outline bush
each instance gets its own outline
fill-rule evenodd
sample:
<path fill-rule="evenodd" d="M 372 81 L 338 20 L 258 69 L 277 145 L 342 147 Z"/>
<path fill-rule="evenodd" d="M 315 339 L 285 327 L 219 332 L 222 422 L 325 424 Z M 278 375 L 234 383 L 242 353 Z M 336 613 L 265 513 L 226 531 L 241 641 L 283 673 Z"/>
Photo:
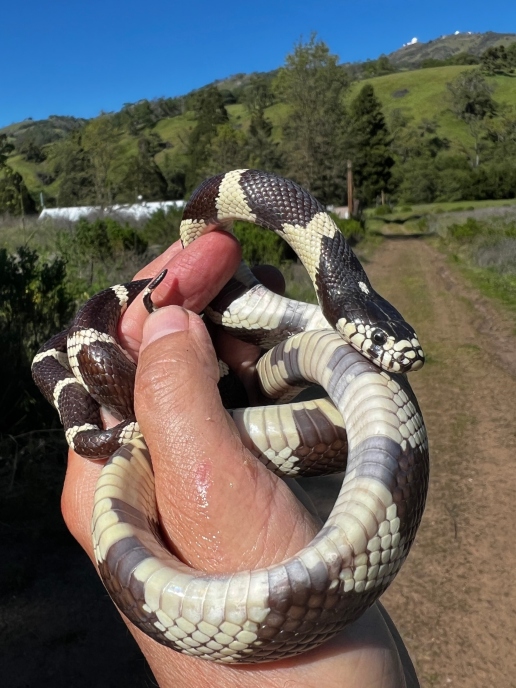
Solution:
<path fill-rule="evenodd" d="M 417 221 L 416 225 L 419 232 L 424 233 L 428 232 L 429 226 L 428 220 L 426 217 L 422 217 Z"/>
<path fill-rule="evenodd" d="M 388 205 L 381 205 L 377 207 L 376 207 L 373 213 L 377 216 L 383 216 L 387 215 L 392 214 L 392 210 L 390 206 Z"/>
<path fill-rule="evenodd" d="M 355 219 L 342 219 L 332 214 L 330 215 L 345 238 L 353 245 L 357 243 L 365 237 L 365 228 L 362 223 Z"/>
<path fill-rule="evenodd" d="M 32 429 L 55 415 L 50 406 L 42 403 L 31 376 L 30 363 L 38 348 L 53 335 L 63 329 L 75 306 L 72 296 L 67 286 L 65 262 L 59 257 L 46 262 L 41 261 L 36 251 L 21 246 L 15 254 L 9 254 L 6 249 L 0 249 L 0 343 L 2 354 L 0 361 L 0 372 L 2 383 L 0 394 L 0 432 L 13 434 Z"/>
<path fill-rule="evenodd" d="M 163 247 L 173 244 L 179 237 L 179 227 L 182 215 L 182 210 L 172 208 L 166 212 L 160 209 L 152 215 L 143 228 L 140 235 L 148 244 L 157 245 Z"/>
<path fill-rule="evenodd" d="M 453 224 L 448 228 L 448 235 L 452 238 L 457 240 L 470 239 L 486 233 L 486 227 L 473 218 L 468 218 L 466 222 L 463 225 Z"/>
<path fill-rule="evenodd" d="M 234 228 L 234 233 L 242 247 L 243 259 L 251 265 L 255 265 L 263 263 L 279 266 L 284 262 L 291 261 L 296 259 L 296 255 L 292 248 L 282 239 L 272 231 L 257 227 L 251 223 L 243 222 L 236 222 Z"/>
<path fill-rule="evenodd" d="M 146 240 L 134 229 L 127 224 L 123 225 L 111 218 L 103 218 L 90 222 L 83 218 L 69 231 L 63 231 L 58 234 L 56 243 L 58 250 L 63 256 L 67 264 L 70 284 L 76 298 L 82 300 L 117 282 L 130 280 L 132 276 L 145 262 L 145 254 L 148 245 Z"/>
<path fill-rule="evenodd" d="M 508 237 L 490 245 L 486 245 L 479 247 L 475 257 L 477 265 L 481 267 L 494 269 L 499 273 L 503 274 L 512 273 L 516 273 L 516 238 L 510 238 Z"/>

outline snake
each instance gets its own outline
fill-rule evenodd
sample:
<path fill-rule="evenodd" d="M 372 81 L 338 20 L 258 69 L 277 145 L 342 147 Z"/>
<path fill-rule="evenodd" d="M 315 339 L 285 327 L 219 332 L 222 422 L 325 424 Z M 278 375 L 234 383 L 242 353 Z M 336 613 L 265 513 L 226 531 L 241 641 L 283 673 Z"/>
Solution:
<path fill-rule="evenodd" d="M 327 521 L 311 542 L 295 555 L 271 567 L 211 574 L 187 565 L 167 549 L 160 531 L 151 456 L 134 414 L 133 391 L 136 366 L 117 340 L 118 321 L 131 303 L 141 295 L 148 310 L 153 311 L 152 293 L 163 276 L 116 285 L 97 294 L 82 306 L 69 327 L 41 347 L 32 364 L 33 379 L 59 414 L 69 446 L 93 461 L 108 458 L 97 482 L 92 519 L 92 538 L 98 569 L 107 591 L 123 615 L 154 640 L 180 653 L 224 664 L 268 662 L 300 654 L 320 645 L 358 618 L 384 593 L 407 557 L 423 514 L 429 479 L 428 441 L 422 413 L 405 374 L 422 367 L 425 357 L 415 331 L 389 302 L 374 290 L 360 262 L 325 207 L 297 183 L 267 172 L 243 169 L 220 174 L 205 180 L 193 193 L 184 210 L 179 233 L 184 247 L 214 227 L 231 231 L 233 221 L 243 220 L 275 232 L 290 244 L 308 272 L 316 292 L 318 305 L 299 302 L 267 290 L 243 262 L 203 315 L 238 338 L 258 344 L 265 352 L 256 365 L 256 382 L 269 401 L 263 405 L 227 409 L 250 453 L 281 477 L 345 471 L 341 490 Z M 328 396 L 309 401 L 295 399 L 308 384 L 320 384 Z M 100 414 L 104 406 L 121 421 L 113 429 L 103 429 Z M 230 370 L 220 361 L 221 386 Z"/>

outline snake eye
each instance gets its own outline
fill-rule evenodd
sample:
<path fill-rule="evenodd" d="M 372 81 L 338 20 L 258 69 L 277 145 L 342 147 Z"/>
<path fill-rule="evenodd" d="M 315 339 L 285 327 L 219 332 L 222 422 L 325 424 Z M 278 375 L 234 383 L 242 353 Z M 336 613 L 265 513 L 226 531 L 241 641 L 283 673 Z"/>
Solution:
<path fill-rule="evenodd" d="M 387 336 L 385 332 L 380 329 L 376 329 L 372 334 L 372 340 L 375 344 L 379 345 L 383 345 L 385 344 L 387 340 Z"/>

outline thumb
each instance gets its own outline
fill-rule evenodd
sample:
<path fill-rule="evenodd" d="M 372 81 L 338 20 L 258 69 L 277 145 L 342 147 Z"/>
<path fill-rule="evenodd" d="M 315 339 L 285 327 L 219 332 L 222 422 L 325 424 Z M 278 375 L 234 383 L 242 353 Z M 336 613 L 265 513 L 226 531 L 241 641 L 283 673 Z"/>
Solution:
<path fill-rule="evenodd" d="M 273 475 L 243 447 L 233 422 L 222 406 L 217 387 L 219 377 L 217 361 L 209 336 L 200 317 L 176 305 L 157 310 L 146 320 L 139 360 L 135 391 L 136 414 L 151 453 L 156 480 L 157 503 L 166 536 L 171 540 L 175 553 L 192 566 L 206 571 L 215 572 L 269 565 L 294 554 L 311 540 L 316 529 L 308 513 L 299 503 L 284 482 Z"/>

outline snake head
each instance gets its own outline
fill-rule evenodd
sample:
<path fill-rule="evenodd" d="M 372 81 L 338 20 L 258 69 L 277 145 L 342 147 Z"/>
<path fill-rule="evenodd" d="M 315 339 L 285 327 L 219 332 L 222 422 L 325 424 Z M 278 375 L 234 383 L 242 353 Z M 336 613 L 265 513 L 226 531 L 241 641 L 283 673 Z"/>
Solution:
<path fill-rule="evenodd" d="M 395 308 L 375 292 L 362 307 L 360 315 L 354 314 L 352 318 L 340 317 L 336 324 L 336 329 L 349 344 L 384 370 L 395 373 L 404 373 L 420 369 L 424 363 L 424 354 L 415 331 L 403 318 Z"/>

